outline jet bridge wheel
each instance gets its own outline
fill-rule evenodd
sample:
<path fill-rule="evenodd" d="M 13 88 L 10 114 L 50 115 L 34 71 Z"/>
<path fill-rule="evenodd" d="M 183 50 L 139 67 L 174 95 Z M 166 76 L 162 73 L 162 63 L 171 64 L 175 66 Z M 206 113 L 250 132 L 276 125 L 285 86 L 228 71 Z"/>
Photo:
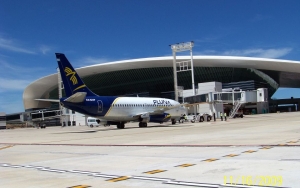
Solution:
<path fill-rule="evenodd" d="M 145 122 L 139 122 L 139 127 L 147 127 L 147 123 Z"/>

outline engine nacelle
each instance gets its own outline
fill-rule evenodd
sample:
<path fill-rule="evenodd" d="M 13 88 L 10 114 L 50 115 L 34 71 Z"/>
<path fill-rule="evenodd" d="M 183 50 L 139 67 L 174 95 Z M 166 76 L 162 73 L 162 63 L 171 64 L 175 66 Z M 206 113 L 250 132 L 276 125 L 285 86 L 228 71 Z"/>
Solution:
<path fill-rule="evenodd" d="M 116 125 L 120 122 L 114 122 L 101 119 L 97 119 L 96 121 L 99 125 L 108 126 L 112 125 Z"/>
<path fill-rule="evenodd" d="M 150 115 L 150 120 L 149 122 L 161 123 L 169 121 L 171 119 L 171 115 L 167 113 L 163 113 L 165 114 L 157 115 Z"/>
<path fill-rule="evenodd" d="M 142 122 L 146 123 L 150 121 L 150 117 L 149 113 L 144 113 L 146 114 L 142 114 L 139 119 L 140 122 Z"/>

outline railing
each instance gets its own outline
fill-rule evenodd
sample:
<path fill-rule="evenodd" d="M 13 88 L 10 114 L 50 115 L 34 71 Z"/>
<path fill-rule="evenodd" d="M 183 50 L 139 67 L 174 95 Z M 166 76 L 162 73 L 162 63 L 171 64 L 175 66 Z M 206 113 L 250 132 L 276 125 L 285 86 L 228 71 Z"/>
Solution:
<path fill-rule="evenodd" d="M 230 112 L 230 114 L 229 118 L 234 118 L 234 117 L 242 104 L 239 98 L 238 100 L 236 100 L 232 109 Z"/>

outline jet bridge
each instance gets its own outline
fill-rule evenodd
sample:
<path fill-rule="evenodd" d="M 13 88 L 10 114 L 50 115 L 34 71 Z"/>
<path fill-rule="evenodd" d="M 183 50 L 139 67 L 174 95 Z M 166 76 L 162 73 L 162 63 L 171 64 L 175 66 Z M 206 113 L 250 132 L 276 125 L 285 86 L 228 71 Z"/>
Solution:
<path fill-rule="evenodd" d="M 226 112 L 229 118 L 234 118 L 237 112 L 238 113 L 245 113 L 245 111 L 249 111 L 252 113 L 269 113 L 268 96 L 268 92 L 266 88 L 260 88 L 256 90 L 250 91 L 243 91 L 236 88 L 234 89 L 228 89 L 218 92 L 210 92 L 203 94 L 187 97 L 184 98 L 184 102 L 187 103 L 191 106 L 196 106 L 197 111 L 193 112 L 189 111 L 189 113 L 207 113 L 211 115 L 215 113 L 218 118 L 220 117 L 220 113 Z M 240 109 L 244 109 L 241 112 Z"/>

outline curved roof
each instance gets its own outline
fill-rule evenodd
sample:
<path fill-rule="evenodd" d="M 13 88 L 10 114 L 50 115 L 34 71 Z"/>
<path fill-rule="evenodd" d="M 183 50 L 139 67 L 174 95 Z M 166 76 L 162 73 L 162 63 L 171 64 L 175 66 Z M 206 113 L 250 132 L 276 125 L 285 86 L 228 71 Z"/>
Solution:
<path fill-rule="evenodd" d="M 193 56 L 194 67 L 223 67 L 246 68 L 250 68 L 259 70 L 270 76 L 278 83 L 280 87 L 300 87 L 300 62 L 295 61 L 260 58 L 229 56 Z M 89 76 L 95 74 L 117 71 L 133 69 L 167 67 L 173 67 L 173 59 L 172 55 L 167 57 L 158 57 L 137 59 L 125 60 L 99 64 L 78 68 L 76 70 L 81 77 Z M 23 94 L 23 101 L 25 109 L 49 107 L 49 102 L 39 101 L 33 99 L 48 98 L 50 91 L 57 87 L 58 77 L 57 79 L 57 74 L 52 74 L 39 79 L 33 82 L 26 87 Z M 190 60 L 190 56 L 177 56 L 177 61 Z M 71 63 L 73 59 L 69 59 Z"/>

